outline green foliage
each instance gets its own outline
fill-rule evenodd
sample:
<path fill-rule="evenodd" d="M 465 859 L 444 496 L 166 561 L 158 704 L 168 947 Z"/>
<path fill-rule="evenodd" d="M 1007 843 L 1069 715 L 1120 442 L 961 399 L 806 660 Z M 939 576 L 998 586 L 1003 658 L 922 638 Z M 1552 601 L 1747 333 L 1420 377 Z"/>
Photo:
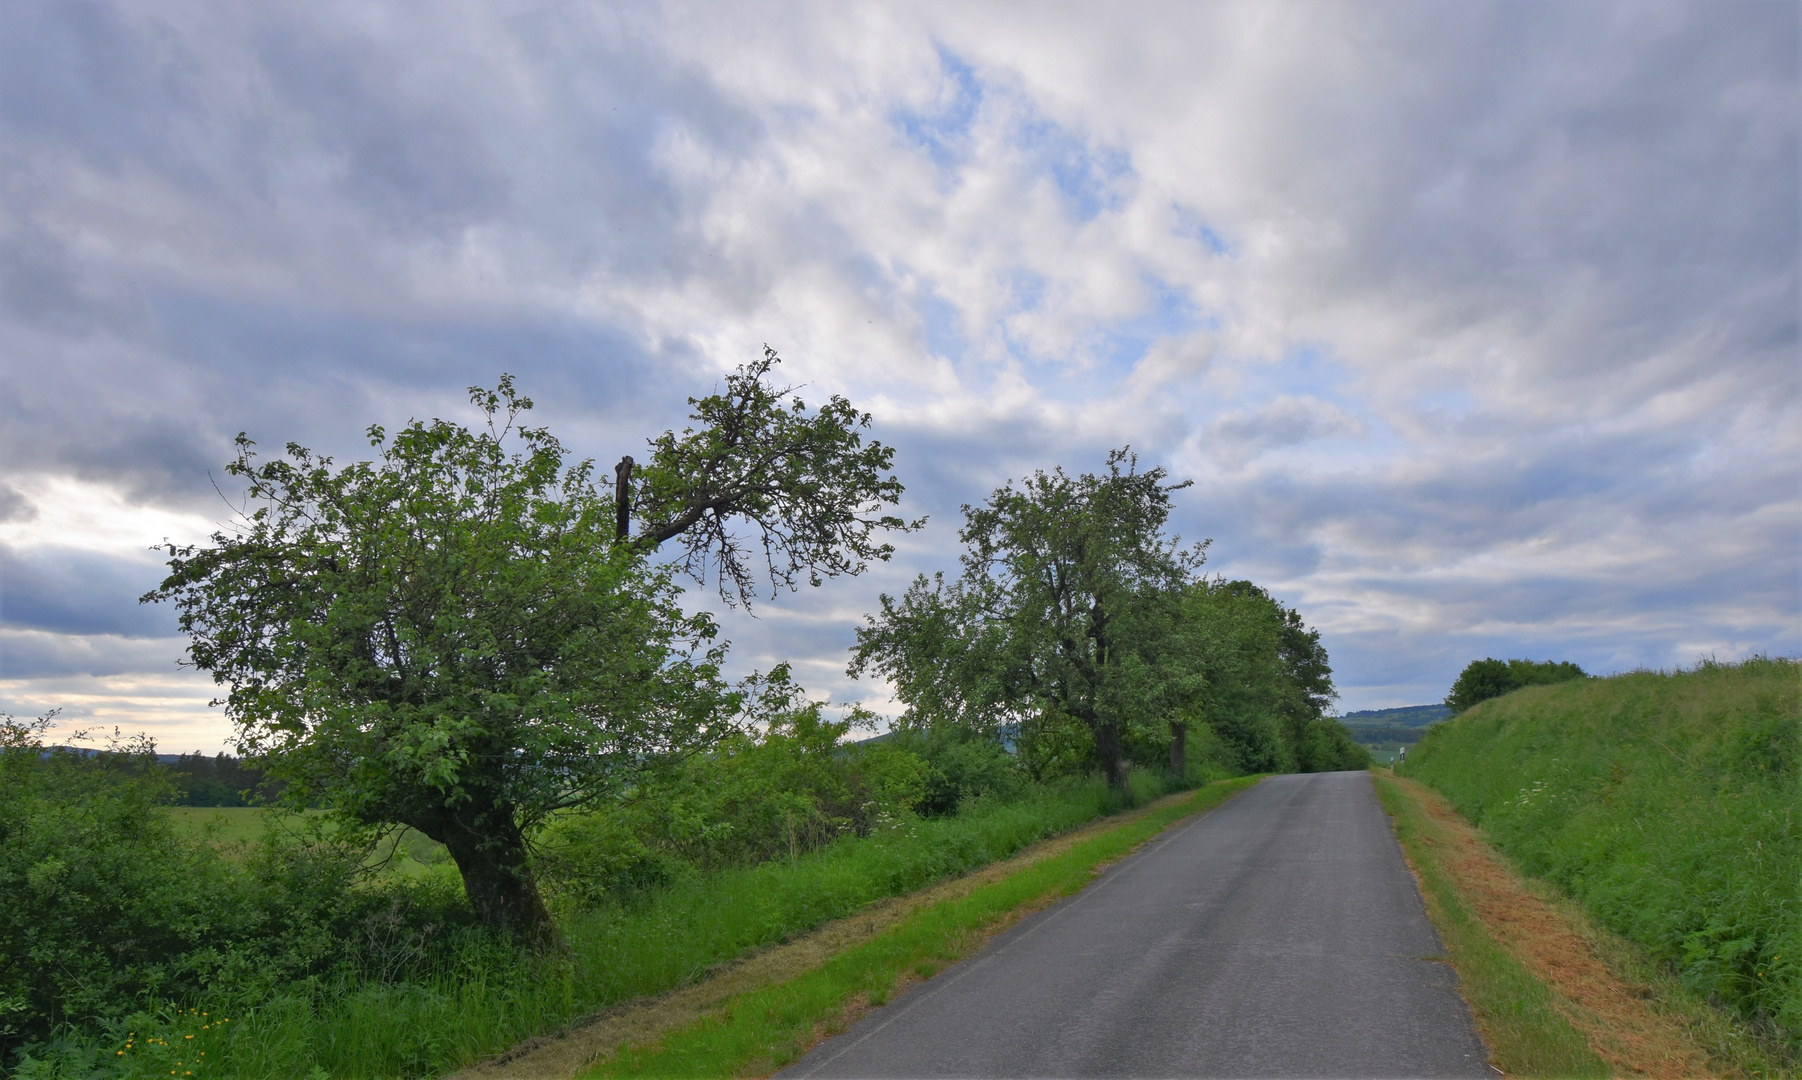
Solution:
<path fill-rule="evenodd" d="M 1036 472 L 1019 486 L 1005 485 L 979 507 L 966 507 L 961 576 L 919 576 L 901 598 L 881 597 L 881 609 L 860 631 L 849 672 L 886 676 L 908 708 L 901 722 L 907 729 L 964 732 L 980 743 L 1012 739 L 1022 768 L 1034 779 L 1079 773 L 1098 766 L 1117 785 L 1129 765 L 1169 762 L 1175 740 L 1192 731 L 1228 771 L 1361 768 L 1369 758 L 1324 711 L 1334 697 L 1328 660 L 1317 631 L 1250 582 L 1210 582 L 1197 576 L 1206 544 L 1185 549 L 1163 534 L 1173 490 L 1162 468 L 1139 472 L 1136 459 L 1124 449 L 1111 452 L 1103 475 Z"/>
<path fill-rule="evenodd" d="M 680 612 L 669 573 L 649 567 L 634 549 L 613 545 L 612 505 L 590 483 L 591 462 L 566 465 L 564 448 L 544 428 L 518 427 L 524 453 L 509 453 L 503 442 L 530 403 L 504 378 L 498 391 L 470 391 L 490 425 L 480 434 L 446 421 L 412 422 L 391 441 L 379 426 L 368 433 L 381 459 L 343 467 L 290 443 L 286 460 L 259 461 L 244 435 L 230 472 L 247 480 L 254 508 L 234 533 L 216 533 L 209 548 L 169 546 L 171 576 L 145 599 L 174 601 L 194 664 L 228 687 L 225 703 L 243 749 L 287 787 L 283 798 L 296 807 L 318 799 L 369 825 L 405 824 L 448 846 L 462 873 L 471 902 L 488 923 L 535 940 L 549 931 L 525 858 L 524 836 L 553 812 L 612 794 L 636 773 L 718 736 L 734 699 L 720 680 L 712 621 Z"/>
<path fill-rule="evenodd" d="M 1454 716 L 1462 713 L 1480 702 L 1504 695 L 1525 686 L 1546 685 L 1589 677 L 1578 665 L 1567 661 L 1534 661 L 1521 659 L 1504 661 L 1487 658 L 1469 663 L 1454 683 L 1444 702 Z"/>
<path fill-rule="evenodd" d="M 700 582 L 711 565 L 727 603 L 748 602 L 761 575 L 753 568 L 759 550 L 772 588 L 794 588 L 803 575 L 816 587 L 827 576 L 862 574 L 870 560 L 888 560 L 894 547 L 872 539 L 877 530 L 911 531 L 922 526 L 881 511 L 899 500 L 904 488 L 891 473 L 894 449 L 860 435 L 872 418 L 836 395 L 811 414 L 793 387 L 776 389 L 764 382 L 781 360 L 767 345 L 762 359 L 727 377 L 725 393 L 689 400 L 697 426 L 650 440 L 651 458 L 639 474 L 632 505 L 650 546 L 679 539 L 682 549 L 680 566 Z M 745 541 L 733 531 L 734 520 L 751 524 L 756 539 Z"/>
<path fill-rule="evenodd" d="M 1173 669 L 1179 682 L 1183 714 L 1192 726 L 1206 725 L 1220 741 L 1219 763 L 1234 773 L 1265 771 L 1327 771 L 1368 767 L 1369 756 L 1326 711 L 1336 696 L 1326 653 L 1317 630 L 1306 627 L 1301 616 L 1249 581 L 1202 580 L 1189 585 L 1179 600 Z"/>
<path fill-rule="evenodd" d="M 1383 709 L 1354 711 L 1340 716 L 1340 720 L 1349 728 L 1354 730 L 1364 727 L 1392 727 L 1422 729 L 1450 718 L 1450 710 L 1442 704 L 1410 706 Z"/>
<path fill-rule="evenodd" d="M 997 741 L 965 728 L 945 727 L 934 730 L 904 729 L 895 733 L 891 741 L 869 748 L 874 752 L 891 746 L 890 753 L 913 755 L 920 763 L 920 783 L 910 809 L 925 816 L 938 817 L 958 812 L 976 800 L 1010 800 L 1018 795 L 1029 780 L 1019 761 Z"/>
<path fill-rule="evenodd" d="M 610 900 L 630 902 L 650 891 L 703 873 L 776 859 L 788 861 L 846 836 L 863 836 L 898 825 L 919 807 L 929 768 L 919 756 L 888 743 L 847 747 L 841 742 L 857 718 L 831 721 L 788 680 L 786 669 L 780 668 L 759 686 L 759 726 L 729 736 L 711 752 L 688 760 L 681 769 L 634 791 L 614 805 L 555 818 L 537 839 L 539 873 L 565 904 L 588 905 Z"/>
<path fill-rule="evenodd" d="M 166 767 L 175 788 L 175 803 L 182 806 L 199 807 L 244 807 L 259 804 L 259 794 L 272 796 L 280 792 L 277 785 L 266 786 L 261 772 L 249 766 L 239 758 L 220 753 L 211 758 L 199 753 L 181 755 Z"/>
<path fill-rule="evenodd" d="M 151 996 L 118 1002 L 100 1018 L 34 1046 L 16 1076 L 166 1077 L 176 1047 L 206 1048 L 209 1061 L 225 1074 L 292 1078 L 436 1076 L 619 1001 L 662 992 L 694 980 L 722 961 L 816 927 L 881 897 L 904 893 L 1013 854 L 1025 845 L 1170 790 L 1168 777 L 1135 773 L 1124 795 L 1092 780 L 1026 786 L 1015 799 L 965 799 L 962 814 L 924 820 L 908 815 L 863 837 L 846 834 L 809 853 L 707 872 L 682 864 L 661 884 L 639 884 L 630 895 L 606 895 L 590 906 L 559 904 L 563 950 L 547 954 L 522 951 L 467 923 L 443 925 L 447 913 L 430 909 L 431 883 L 406 890 L 357 886 L 338 898 L 353 911 L 326 933 L 307 931 L 306 940 L 337 942 L 336 961 L 271 978 L 247 965 L 165 1000 Z M 857 765 L 869 776 L 904 774 L 911 752 L 882 750 Z M 302 892 L 307 873 L 295 871 L 273 878 Z M 266 921 L 256 931 L 279 940 L 287 931 Z M 862 751 L 840 746 L 839 759 L 856 761 Z M 583 833 L 563 841 L 579 848 Z"/>
<path fill-rule="evenodd" d="M 837 397 L 812 414 L 793 392 L 764 385 L 778 358 L 767 350 L 764 359 L 728 378 L 728 393 L 692 401 L 700 427 L 656 439 L 635 500 L 649 527 L 630 542 L 620 532 L 624 508 L 594 487 L 592 461 L 573 462 L 548 430 L 516 424 L 531 405 L 504 375 L 496 390 L 471 387 L 471 399 L 487 416 L 486 432 L 439 420 L 410 423 L 391 440 L 379 425 L 368 430 L 380 460 L 343 466 L 291 443 L 284 459 L 262 461 L 244 434 L 229 472 L 248 482 L 250 512 L 206 547 L 169 545 L 170 576 L 144 600 L 175 603 L 193 663 L 221 682 L 240 747 L 285 787 L 290 805 L 325 804 L 372 828 L 404 824 L 446 846 L 455 860 L 471 903 L 486 923 L 536 943 L 548 943 L 552 930 L 527 858 L 527 836 L 560 811 L 613 798 L 728 734 L 741 696 L 721 681 L 713 620 L 680 611 L 673 567 L 651 564 L 657 544 L 681 538 L 685 568 L 701 577 L 710 558 L 743 599 L 754 582 L 731 522 L 743 520 L 757 529 L 773 585 L 857 572 L 892 549 L 871 539 L 875 531 L 915 527 L 879 511 L 902 493 L 887 469 L 893 451 L 858 434 L 870 420 Z"/>
<path fill-rule="evenodd" d="M 1110 452 L 1105 475 L 1037 471 L 1017 488 L 1006 484 L 980 506 L 965 508 L 963 575 L 951 585 L 921 576 L 898 603 L 884 594 L 881 613 L 860 629 L 851 672 L 874 670 L 888 677 L 909 707 L 907 722 L 915 726 L 962 726 L 990 738 L 1003 726 L 1017 725 L 1021 749 L 1029 758 L 1044 753 L 1035 743 L 1047 740 L 1055 757 L 1074 751 L 1070 728 L 1087 735 L 1088 756 L 1116 786 L 1124 782 L 1128 745 L 1136 730 L 1166 721 L 1170 705 L 1156 662 L 1170 623 L 1166 598 L 1182 588 L 1202 562 L 1204 545 L 1187 550 L 1162 535 L 1174 489 L 1161 467 L 1139 473 L 1136 457 L 1124 449 Z"/>
<path fill-rule="evenodd" d="M 1424 737 L 1404 770 L 1441 790 L 1527 872 L 1559 883 L 1605 925 L 1679 970 L 1687 984 L 1759 1023 L 1774 1025 L 1793 1048 L 1802 1049 L 1802 838 L 1799 749 L 1802 745 L 1802 670 L 1795 661 L 1755 658 L 1737 666 L 1709 663 L 1676 675 L 1646 672 L 1533 687 L 1482 704 Z"/>
<path fill-rule="evenodd" d="M 39 737 L 46 722 L 22 722 L 0 719 L 0 1004 L 0 1064 L 28 1043 L 43 1043 L 61 1031 L 105 1025 L 158 1000 L 193 998 L 221 985 L 252 999 L 297 981 L 357 969 L 369 953 L 361 945 L 371 932 L 425 935 L 466 917 L 457 898 L 395 883 L 386 889 L 356 888 L 367 848 L 353 837 L 334 836 L 321 828 L 300 832 L 269 828 L 258 843 L 228 851 L 174 824 L 164 804 L 173 791 L 148 742 L 139 741 L 96 756 L 42 750 Z"/>

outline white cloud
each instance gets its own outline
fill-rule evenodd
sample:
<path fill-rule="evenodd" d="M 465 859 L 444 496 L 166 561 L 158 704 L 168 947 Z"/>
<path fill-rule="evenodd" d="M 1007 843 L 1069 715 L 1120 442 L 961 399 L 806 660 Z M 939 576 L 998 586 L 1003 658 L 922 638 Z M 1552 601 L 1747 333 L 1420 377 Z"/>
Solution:
<path fill-rule="evenodd" d="M 204 533 L 221 509 L 211 486 L 236 431 L 356 455 L 366 423 L 461 412 L 463 386 L 511 369 L 581 452 L 611 457 L 680 417 L 680 401 L 770 341 L 812 393 L 843 392 L 875 412 L 916 502 L 940 518 L 885 581 L 951 563 L 955 506 L 1036 465 L 1096 468 L 1106 447 L 1126 442 L 1200 481 L 1180 508 L 1184 532 L 1215 536 L 1217 568 L 1266 580 L 1325 627 L 1349 706 L 1434 699 L 1470 651 L 1565 650 L 1593 665 L 1685 662 L 1699 642 L 1799 650 L 1797 268 L 1798 14 L 1792 5 L 1223 3 L 1037 7 L 859 4 L 386 9 L 189 3 L 156 8 L 16 4 L 0 20 L 0 375 L 8 480 L 39 516 L 0 513 L 0 539 L 22 549 L 56 544 L 141 561 L 141 544 Z M 868 580 L 834 585 L 830 604 L 781 600 L 808 675 L 830 685 L 854 614 L 874 599 Z M 761 665 L 783 639 L 748 626 L 741 651 Z"/>

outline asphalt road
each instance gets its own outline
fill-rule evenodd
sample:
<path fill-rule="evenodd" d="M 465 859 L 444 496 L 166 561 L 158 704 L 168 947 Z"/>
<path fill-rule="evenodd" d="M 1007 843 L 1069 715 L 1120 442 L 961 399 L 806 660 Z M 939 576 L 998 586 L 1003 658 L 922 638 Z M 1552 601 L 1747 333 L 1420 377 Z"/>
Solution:
<path fill-rule="evenodd" d="M 1450 968 L 1366 772 L 1273 776 L 1198 819 L 1171 829 L 1076 896 L 1031 917 L 995 940 L 983 953 L 898 997 L 779 1075 L 822 1078 L 1027 1077 L 1494 1077 Z"/>

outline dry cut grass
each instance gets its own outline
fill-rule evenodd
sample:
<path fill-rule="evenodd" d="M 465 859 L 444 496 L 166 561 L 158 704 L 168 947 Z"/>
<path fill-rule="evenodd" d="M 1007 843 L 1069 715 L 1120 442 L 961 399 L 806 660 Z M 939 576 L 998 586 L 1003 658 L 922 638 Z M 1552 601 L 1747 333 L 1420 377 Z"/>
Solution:
<path fill-rule="evenodd" d="M 1583 918 L 1580 909 L 1545 884 L 1524 881 L 1442 795 L 1420 783 L 1378 771 L 1377 783 L 1403 796 L 1426 821 L 1409 853 L 1412 863 L 1424 856 L 1434 867 L 1415 867 L 1447 877 L 1461 902 L 1496 942 L 1550 991 L 1555 1008 L 1613 1075 L 1667 1078 L 1778 1075 L 1784 1070 L 1726 1015 L 1682 993 L 1675 982 L 1634 957 L 1632 946 Z"/>

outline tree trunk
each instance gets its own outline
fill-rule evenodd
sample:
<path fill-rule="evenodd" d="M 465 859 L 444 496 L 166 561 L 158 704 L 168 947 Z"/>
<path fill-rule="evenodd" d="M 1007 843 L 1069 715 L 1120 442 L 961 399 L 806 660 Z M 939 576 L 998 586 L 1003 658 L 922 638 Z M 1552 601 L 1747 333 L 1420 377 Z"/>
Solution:
<path fill-rule="evenodd" d="M 485 813 L 475 816 L 464 811 L 411 825 L 427 836 L 444 844 L 459 869 L 468 899 L 478 918 L 486 925 L 534 948 L 552 945 L 556 937 L 554 925 L 538 891 L 530 866 L 523 835 L 504 808 L 491 808 Z"/>
<path fill-rule="evenodd" d="M 1170 723 L 1171 730 L 1170 757 L 1170 771 L 1180 777 L 1186 770 L 1186 737 L 1187 727 L 1186 722 L 1173 719 Z"/>
<path fill-rule="evenodd" d="M 1125 790 L 1127 785 L 1128 769 L 1124 758 L 1118 726 L 1109 723 L 1095 725 L 1095 748 L 1108 785 L 1115 790 Z"/>

